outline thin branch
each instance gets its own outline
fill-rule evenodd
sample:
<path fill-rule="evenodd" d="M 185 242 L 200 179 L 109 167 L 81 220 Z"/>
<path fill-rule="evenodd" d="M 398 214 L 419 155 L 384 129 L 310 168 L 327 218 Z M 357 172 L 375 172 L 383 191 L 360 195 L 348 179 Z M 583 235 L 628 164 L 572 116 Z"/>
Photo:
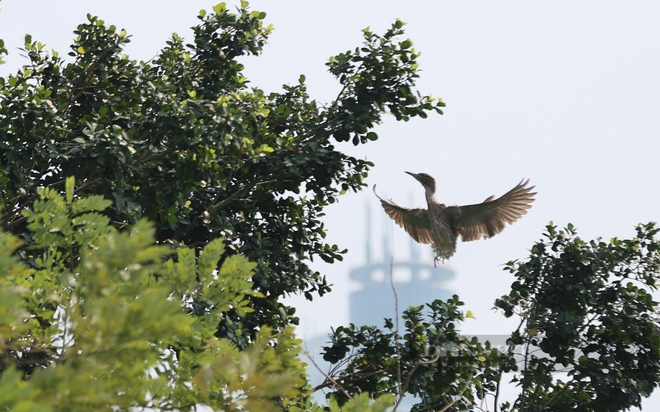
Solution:
<path fill-rule="evenodd" d="M 145 156 L 143 159 L 141 155 L 139 159 L 138 158 L 138 163 L 141 164 L 152 162 L 168 155 L 172 153 L 172 151 L 161 151 L 163 152 L 158 152 L 147 157 L 146 158 L 146 153 L 148 153 L 149 152 L 145 152 Z"/>
<path fill-rule="evenodd" d="M 418 359 L 410 370 L 407 375 L 406 381 L 403 387 L 403 391 L 407 391 L 413 374 L 420 365 L 436 363 L 435 362 L 439 359 L 440 355 L 440 350 L 436 350 L 436 352 L 432 358 L 428 359 L 422 358 Z M 424 354 L 426 356 L 428 352 Z"/>
<path fill-rule="evenodd" d="M 529 340 L 525 347 L 524 360 L 524 365 L 523 369 L 525 372 L 528 370 L 530 354 L 529 351 L 530 347 Z M 526 385 L 522 384 L 522 399 L 526 398 L 525 394 L 528 391 Z M 525 411 L 524 410 L 523 406 L 522 408 L 521 406 L 521 412 Z"/>
<path fill-rule="evenodd" d="M 345 382 L 355 382 L 373 376 L 391 372 L 389 369 L 379 369 L 374 371 L 359 373 L 355 373 L 348 375 L 341 376 L 341 379 Z M 331 386 L 327 380 L 313 388 L 313 393 L 321 389 Z M 331 383 L 336 381 L 336 379 L 332 380 L 331 379 Z M 332 372 L 328 375 L 332 376 L 333 374 Z"/>
<path fill-rule="evenodd" d="M 500 391 L 500 386 L 502 378 L 503 372 L 503 365 L 500 365 L 498 373 L 498 379 L 494 399 L 494 412 L 498 412 L 498 402 Z M 507 355 L 510 356 L 513 354 L 514 346 L 512 342 L 507 349 Z M 516 330 L 520 330 L 526 319 L 522 318 Z"/>
<path fill-rule="evenodd" d="M 75 192 L 79 192 L 91 186 L 94 186 L 101 183 L 102 179 L 98 178 L 94 179 L 91 179 L 86 181 L 79 186 L 75 191 Z"/>
<path fill-rule="evenodd" d="M 261 185 L 277 182 L 276 179 L 270 180 L 260 181 L 248 184 L 243 186 L 231 195 L 222 201 L 214 204 L 212 207 L 213 210 L 218 210 L 224 207 L 241 196 L 241 195 L 254 188 Z M 208 210 L 206 210 L 195 217 L 186 227 L 184 231 L 179 231 L 172 236 L 172 239 L 178 241 L 182 240 L 189 232 L 197 226 L 200 220 Z"/>
<path fill-rule="evenodd" d="M 12 206 L 12 212 L 6 215 L 2 220 L 5 229 L 7 230 L 12 228 L 22 223 L 27 220 L 27 217 L 23 216 L 15 220 L 11 220 L 22 212 L 30 204 L 40 196 L 35 193 L 28 198 L 24 203 L 16 206 Z"/>
<path fill-rule="evenodd" d="M 314 357 L 320 345 L 320 342 L 315 349 L 313 354 L 314 356 L 310 355 L 306 346 L 305 353 L 308 358 L 320 373 L 324 375 L 326 379 L 332 382 L 348 399 L 352 401 L 353 399 L 349 393 L 335 380 L 328 374 L 322 370 L 315 360 Z"/>
<path fill-rule="evenodd" d="M 260 181 L 248 184 L 242 187 L 235 192 L 231 195 L 222 201 L 213 205 L 213 209 L 217 210 L 221 209 L 241 195 L 246 192 L 258 186 L 271 183 L 277 182 L 279 180 L 273 179 L 272 180 Z"/>
<path fill-rule="evenodd" d="M 558 400 L 560 396 L 561 395 L 568 390 L 568 389 L 570 385 L 566 384 L 565 386 L 555 393 L 554 394 L 539 410 L 548 410 L 548 408 Z"/>
<path fill-rule="evenodd" d="M 396 403 L 392 411 L 395 412 L 403 399 L 404 395 L 401 376 L 401 353 L 399 341 L 399 318 L 398 297 L 395 286 L 393 280 L 393 257 L 391 257 L 390 272 L 390 284 L 394 295 L 395 301 L 395 343 L 397 359 L 396 360 L 397 381 L 399 388 L 399 398 Z"/>
<path fill-rule="evenodd" d="M 465 386 L 455 398 L 443 408 L 438 410 L 437 412 L 444 412 L 447 410 L 459 401 L 459 400 L 464 398 L 463 394 L 470 386 L 472 382 L 473 381 L 468 382 Z"/>

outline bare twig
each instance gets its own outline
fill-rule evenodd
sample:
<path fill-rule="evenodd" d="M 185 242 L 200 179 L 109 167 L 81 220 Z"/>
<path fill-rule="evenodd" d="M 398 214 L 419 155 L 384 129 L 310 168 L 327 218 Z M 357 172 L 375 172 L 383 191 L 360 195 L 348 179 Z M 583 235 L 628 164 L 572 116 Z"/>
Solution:
<path fill-rule="evenodd" d="M 429 364 L 435 363 L 439 358 L 441 353 L 438 347 L 432 346 L 436 351 L 432 358 L 426 358 L 428 351 L 425 353 L 424 357 L 417 360 L 414 365 L 410 370 L 407 375 L 406 381 L 402 389 L 404 392 L 408 389 L 412 376 L 416 370 L 420 365 Z"/>
<path fill-rule="evenodd" d="M 271 180 L 259 181 L 248 184 L 242 187 L 235 192 L 224 200 L 213 205 L 213 209 L 217 210 L 221 209 L 234 200 L 244 193 L 256 187 L 261 185 L 273 183 L 278 181 L 276 178 Z"/>
<path fill-rule="evenodd" d="M 321 343 L 319 342 L 312 355 L 310 355 L 306 344 L 305 353 L 310 361 L 316 368 L 317 370 L 325 376 L 326 380 L 328 380 L 334 384 L 348 399 L 352 401 L 353 399 L 349 393 L 334 379 L 331 376 L 321 369 L 319 365 L 315 361 L 314 357 Z"/>
<path fill-rule="evenodd" d="M 463 399 L 463 393 L 470 387 L 471 381 L 470 382 L 465 385 L 465 386 L 455 398 L 443 408 L 438 410 L 437 412 L 443 412 L 447 410 L 451 407 L 459 401 L 457 400 Z"/>
<path fill-rule="evenodd" d="M 500 391 L 500 386 L 502 378 L 503 372 L 503 367 L 501 364 L 498 373 L 499 374 L 495 393 L 494 400 L 494 412 L 498 412 L 498 402 Z M 514 346 L 512 342 L 507 349 L 507 355 L 511 356 L 514 350 Z M 516 330 L 520 329 L 524 323 L 524 318 L 521 318 L 521 321 L 519 325 Z"/>
<path fill-rule="evenodd" d="M 394 406 L 392 412 L 395 412 L 402 401 L 404 396 L 404 392 L 402 383 L 401 370 L 401 353 L 399 341 L 399 318 L 398 297 L 395 286 L 393 280 L 393 257 L 391 257 L 390 270 L 390 284 L 394 295 L 395 301 L 395 342 L 396 354 L 397 358 L 396 361 L 397 381 L 399 388 L 399 398 Z"/>
<path fill-rule="evenodd" d="M 278 181 L 273 179 L 274 180 L 257 181 L 243 186 L 228 197 L 222 201 L 215 203 L 212 207 L 212 209 L 217 210 L 221 209 L 226 206 L 230 203 L 238 198 L 245 193 L 254 188 L 261 185 L 272 183 Z M 194 218 L 186 227 L 185 231 L 180 231 L 174 234 L 172 238 L 174 240 L 181 240 L 193 229 L 197 226 L 200 220 L 204 214 L 209 211 L 205 211 Z"/>

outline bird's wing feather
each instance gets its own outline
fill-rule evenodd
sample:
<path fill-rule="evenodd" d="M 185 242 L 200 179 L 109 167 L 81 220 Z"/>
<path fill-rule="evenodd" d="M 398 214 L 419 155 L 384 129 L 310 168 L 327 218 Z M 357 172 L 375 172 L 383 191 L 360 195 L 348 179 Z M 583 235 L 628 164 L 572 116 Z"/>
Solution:
<path fill-rule="evenodd" d="M 396 205 L 393 201 L 387 201 L 382 199 L 376 192 L 376 186 L 374 185 L 373 190 L 380 201 L 385 211 L 394 222 L 405 229 L 406 232 L 416 241 L 420 243 L 427 244 L 433 243 L 433 239 L 430 228 L 427 210 L 418 208 L 412 209 L 407 208 Z"/>
<path fill-rule="evenodd" d="M 493 195 L 480 204 L 448 207 L 448 213 L 456 216 L 456 224 L 455 228 L 463 241 L 473 241 L 482 237 L 489 238 L 501 232 L 507 223 L 511 224 L 526 214 L 534 199 L 535 192 L 530 192 L 536 186 L 526 187 L 529 180 L 521 182 L 507 193 L 495 200 Z"/>

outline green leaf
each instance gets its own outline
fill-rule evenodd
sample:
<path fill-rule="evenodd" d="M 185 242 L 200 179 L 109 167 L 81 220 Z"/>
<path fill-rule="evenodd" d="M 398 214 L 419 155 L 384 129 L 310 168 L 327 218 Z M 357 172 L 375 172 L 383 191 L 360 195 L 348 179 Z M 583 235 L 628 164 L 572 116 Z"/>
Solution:
<path fill-rule="evenodd" d="M 71 204 L 73 202 L 75 179 L 73 176 L 66 178 L 65 184 L 66 198 L 67 204 Z"/>
<path fill-rule="evenodd" d="M 22 412 L 45 412 L 53 410 L 53 405 L 45 400 L 41 399 L 42 395 L 35 385 L 30 385 L 30 383 L 23 380 L 22 374 L 17 371 L 12 366 L 0 375 L 0 409 Z"/>
<path fill-rule="evenodd" d="M 224 241 L 221 237 L 208 243 L 200 254 L 198 263 L 200 280 L 203 284 L 210 284 L 213 279 L 213 273 L 217 268 L 218 263 L 225 250 Z"/>
<path fill-rule="evenodd" d="M 216 14 L 223 14 L 226 10 L 226 3 L 224 2 L 222 2 L 218 4 L 214 6 L 213 5 L 213 9 Z"/>
<path fill-rule="evenodd" d="M 94 195 L 79 199 L 72 205 L 72 213 L 77 214 L 85 212 L 96 211 L 103 211 L 107 209 L 112 203 L 112 202 L 103 198 L 103 196 L 98 195 Z"/>

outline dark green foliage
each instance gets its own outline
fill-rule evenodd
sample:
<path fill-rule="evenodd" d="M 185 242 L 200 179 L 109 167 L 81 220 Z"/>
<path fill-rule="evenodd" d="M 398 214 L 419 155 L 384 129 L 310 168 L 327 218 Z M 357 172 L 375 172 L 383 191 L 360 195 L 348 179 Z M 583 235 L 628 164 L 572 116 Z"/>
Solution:
<path fill-rule="evenodd" d="M 535 244 L 527 262 L 510 262 L 507 268 L 517 279 L 512 286 L 512 293 L 497 300 L 496 306 L 502 309 L 507 317 L 517 314 L 526 321 L 512 336 L 512 344 L 522 346 L 524 363 L 514 379 L 521 386 L 522 392 L 513 409 L 560 411 L 617 411 L 640 406 L 643 397 L 647 397 L 660 382 L 660 337 L 658 333 L 658 304 L 650 292 L 656 289 L 660 267 L 660 243 L 654 238 L 660 230 L 653 224 L 637 226 L 637 237 L 629 240 L 612 239 L 608 244 L 600 239 L 587 242 L 579 238 L 571 225 L 564 231 L 549 224 L 545 241 Z M 543 354 L 532 351 L 535 347 L 540 348 Z"/>
<path fill-rule="evenodd" d="M 446 302 L 433 301 L 424 315 L 421 307 L 412 307 L 404 312 L 405 327 L 403 336 L 398 335 L 391 320 L 386 320 L 385 330 L 363 326 L 340 327 L 332 332 L 331 345 L 324 348 L 323 358 L 335 366 L 320 388 L 327 388 L 330 396 L 343 403 L 352 395 L 363 392 L 414 395 L 420 400 L 412 409 L 418 411 L 469 411 L 484 400 L 494 405 L 494 410 L 549 411 L 618 411 L 640 406 L 643 398 L 648 397 L 660 382 L 660 329 L 658 325 L 658 303 L 649 292 L 655 290 L 660 272 L 660 243 L 655 237 L 660 230 L 651 224 L 637 226 L 637 237 L 630 240 L 613 239 L 608 243 L 598 240 L 586 242 L 577 237 L 572 224 L 563 232 L 550 224 L 545 241 L 535 244 L 527 262 L 510 262 L 505 269 L 516 276 L 511 293 L 497 300 L 496 305 L 507 317 L 520 316 L 521 324 L 508 341 L 508 349 L 502 352 L 459 333 L 457 328 L 465 316 L 458 309 L 462 304 L 456 296 Z M 498 404 L 503 373 L 512 372 L 521 392 L 514 404 Z"/>
<path fill-rule="evenodd" d="M 336 366 L 320 388 L 330 388 L 328 395 L 342 402 L 347 400 L 346 393 L 355 394 L 363 392 L 376 393 L 389 393 L 400 396 L 413 395 L 419 399 L 414 411 L 434 411 L 439 410 L 462 411 L 472 410 L 474 403 L 496 389 L 500 365 L 513 366 L 511 358 L 490 347 L 490 343 L 482 344 L 475 338 L 463 337 L 456 328 L 465 317 L 458 308 L 464 304 L 455 296 L 445 301 L 437 300 L 427 305 L 426 311 L 423 307 L 411 307 L 404 312 L 405 330 L 403 336 L 397 334 L 391 320 L 386 320 L 386 332 L 374 327 L 338 327 L 331 335 L 331 346 L 324 348 L 323 359 Z"/>
<path fill-rule="evenodd" d="M 69 62 L 44 52 L 44 45 L 26 36 L 25 51 L 30 61 L 21 71 L 0 82 L 0 194 L 4 201 L 0 212 L 2 228 L 17 234 L 26 233 L 26 219 L 20 212 L 35 201 L 37 187 L 61 189 L 66 176 L 77 176 L 79 195 L 101 195 L 113 202 L 107 213 L 116 228 L 132 225 L 144 216 L 156 223 L 156 240 L 197 247 L 224 236 L 228 255 L 241 253 L 258 264 L 252 281 L 263 297 L 252 301 L 254 312 L 246 316 L 231 314 L 219 328 L 219 336 L 231 336 L 244 348 L 255 328 L 266 324 L 278 329 L 297 321 L 292 309 L 279 304 L 279 299 L 289 293 L 303 293 L 309 299 L 330 291 L 325 277 L 307 267 L 308 261 L 317 257 L 331 263 L 341 259 L 343 250 L 324 241 L 326 230 L 321 222 L 324 207 L 336 201 L 342 192 L 361 189 L 371 163 L 343 154 L 334 144 L 350 140 L 358 145 L 378 138 L 371 130 L 386 110 L 403 120 L 440 110 L 442 102 L 416 94 L 417 56 L 409 40 L 397 41 L 404 25 L 398 21 L 382 37 L 365 30 L 365 46 L 333 57 L 327 66 L 344 87 L 336 100 L 324 106 L 308 96 L 303 75 L 296 84 L 284 86 L 283 92 L 267 95 L 258 88 L 249 88 L 239 57 L 259 54 L 271 30 L 262 24 L 265 13 L 248 10 L 245 1 L 235 15 L 220 3 L 212 13 L 200 13 L 200 24 L 194 28 L 194 38 L 187 46 L 176 34 L 151 62 L 136 62 L 121 53 L 130 36 L 92 16 L 76 29 Z"/>

